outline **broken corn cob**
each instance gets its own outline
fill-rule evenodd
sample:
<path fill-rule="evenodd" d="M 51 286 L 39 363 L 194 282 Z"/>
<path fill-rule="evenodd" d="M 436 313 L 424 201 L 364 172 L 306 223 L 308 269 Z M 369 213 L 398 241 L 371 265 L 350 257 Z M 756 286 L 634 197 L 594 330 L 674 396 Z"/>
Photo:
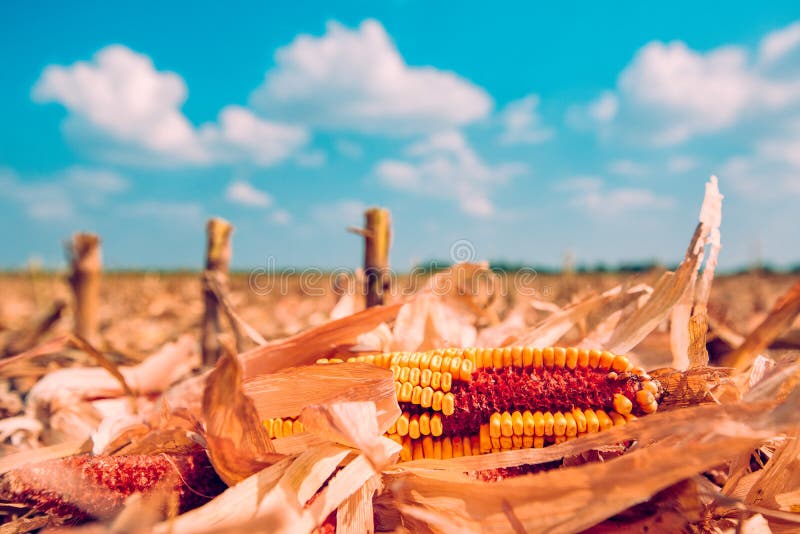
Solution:
<path fill-rule="evenodd" d="M 605 351 L 558 347 L 505 347 L 493 348 L 442 349 L 425 352 L 398 352 L 355 357 L 346 361 L 368 363 L 390 369 L 394 376 L 397 399 L 403 413 L 387 432 L 388 437 L 402 445 L 401 460 L 430 458 L 443 459 L 523 448 L 548 446 L 624 424 L 638 416 L 656 412 L 661 391 L 660 385 L 639 368 L 634 367 L 626 357 Z M 291 417 L 264 421 L 271 437 L 287 436 L 302 430 L 302 425 Z M 338 363 L 344 360 L 326 359 L 316 363 Z"/>

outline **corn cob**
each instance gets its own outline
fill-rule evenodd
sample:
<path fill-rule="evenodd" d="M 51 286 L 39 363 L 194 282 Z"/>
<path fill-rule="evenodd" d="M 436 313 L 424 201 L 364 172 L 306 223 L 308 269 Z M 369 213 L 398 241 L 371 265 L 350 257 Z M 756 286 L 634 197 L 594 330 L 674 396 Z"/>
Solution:
<path fill-rule="evenodd" d="M 441 459 L 555 444 L 624 424 L 638 416 L 656 412 L 662 387 L 640 368 L 633 367 L 627 357 L 604 351 L 556 347 L 540 348 L 524 347 L 444 349 L 423 352 L 397 352 L 348 358 L 347 362 L 364 362 L 392 370 L 397 397 L 402 413 L 386 435 L 402 445 L 401 460 L 432 458 Z M 303 431 L 302 424 L 292 417 L 266 420 L 265 424 L 271 437 L 284 437 Z M 322 359 L 319 364 L 341 363 L 342 359 Z"/>
<path fill-rule="evenodd" d="M 95 456 L 83 455 L 50 460 L 18 467 L 3 474 L 0 478 L 0 500 L 29 505 L 32 511 L 49 515 L 55 523 L 77 524 L 92 519 L 113 517 L 123 508 L 126 498 L 135 493 L 145 493 L 163 485 L 177 497 L 180 514 L 205 503 L 225 489 L 225 485 L 219 478 L 210 463 L 203 447 L 195 447 L 184 453 L 168 453 L 147 455 L 109 456 Z"/>

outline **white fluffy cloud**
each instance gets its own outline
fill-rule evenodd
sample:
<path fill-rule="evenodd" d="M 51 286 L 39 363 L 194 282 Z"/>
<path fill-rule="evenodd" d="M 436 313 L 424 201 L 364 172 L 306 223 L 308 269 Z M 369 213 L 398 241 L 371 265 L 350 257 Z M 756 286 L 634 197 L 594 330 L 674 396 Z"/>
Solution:
<path fill-rule="evenodd" d="M 800 76 L 776 72 L 768 66 L 800 47 L 799 30 L 794 26 L 765 35 L 757 55 L 740 46 L 725 46 L 706 52 L 693 51 L 683 42 L 651 42 L 638 51 L 633 60 L 620 74 L 614 91 L 604 93 L 588 105 L 573 107 L 568 114 L 571 124 L 579 126 L 593 126 L 606 135 L 619 134 L 654 145 L 675 145 L 698 135 L 721 131 L 745 119 L 782 111 L 800 103 Z"/>
<path fill-rule="evenodd" d="M 800 48 L 800 22 L 795 22 L 787 27 L 770 33 L 762 40 L 759 50 L 759 60 L 764 64 L 772 64 L 777 62 L 796 51 Z"/>
<path fill-rule="evenodd" d="M 199 137 L 208 154 L 213 160 L 225 162 L 250 161 L 260 166 L 271 166 L 288 158 L 307 143 L 309 135 L 305 128 L 287 124 L 262 120 L 246 109 L 238 106 L 227 106 L 219 114 L 218 123 L 205 125 L 201 128 Z"/>
<path fill-rule="evenodd" d="M 275 67 L 267 72 L 264 82 L 251 95 L 251 105 L 274 116 L 319 127 L 395 135 L 402 134 L 424 133 L 463 125 L 488 116 L 492 106 L 491 98 L 484 90 L 456 74 L 431 67 L 408 66 L 383 27 L 377 20 L 365 20 L 357 29 L 349 29 L 336 22 L 329 22 L 324 36 L 300 35 L 290 44 L 278 50 L 275 55 Z"/>
<path fill-rule="evenodd" d="M 517 163 L 494 165 L 487 164 L 477 155 L 461 133 L 456 131 L 450 131 L 433 135 L 408 147 L 406 152 L 410 160 L 383 160 L 376 165 L 373 173 L 375 177 L 388 187 L 430 197 L 454 198 L 464 213 L 482 217 L 494 215 L 495 207 L 491 199 L 491 193 L 494 187 L 505 183 L 511 178 L 524 172 L 526 167 Z"/>
<path fill-rule="evenodd" d="M 500 119 L 504 129 L 499 141 L 504 144 L 539 144 L 553 137 L 553 130 L 544 126 L 538 111 L 540 100 L 538 95 L 532 94 L 507 104 L 500 114 Z"/>
<path fill-rule="evenodd" d="M 259 207 L 270 207 L 273 203 L 273 198 L 266 192 L 258 189 L 248 182 L 244 180 L 236 180 L 228 186 L 225 193 L 226 199 L 234 203 L 248 206 Z"/>
<path fill-rule="evenodd" d="M 263 166 L 272 165 L 284 159 L 307 142 L 309 133 L 302 127 L 262 120 L 245 108 L 229 106 L 220 111 L 218 122 L 196 128 L 180 110 L 187 97 L 187 88 L 182 78 L 175 73 L 156 70 L 150 58 L 120 45 L 112 45 L 101 50 L 88 62 L 78 62 L 69 66 L 52 65 L 45 68 L 32 93 L 34 100 L 41 102 L 58 102 L 70 112 L 64 130 L 95 146 L 89 148 L 111 159 L 150 164 L 207 164 L 244 161 Z"/>
<path fill-rule="evenodd" d="M 72 219 L 81 209 L 100 206 L 105 203 L 108 197 L 124 192 L 129 186 L 128 181 L 117 173 L 109 170 L 74 166 L 49 176 L 23 179 L 13 170 L 6 168 L 0 168 L 0 197 L 20 206 L 31 219 L 43 221 L 60 221 Z"/>

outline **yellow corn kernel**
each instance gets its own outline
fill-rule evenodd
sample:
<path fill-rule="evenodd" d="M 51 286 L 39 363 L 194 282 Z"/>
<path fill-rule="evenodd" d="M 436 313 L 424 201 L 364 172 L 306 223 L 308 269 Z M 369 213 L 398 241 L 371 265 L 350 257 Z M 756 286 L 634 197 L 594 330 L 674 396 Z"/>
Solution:
<path fill-rule="evenodd" d="M 626 422 L 629 422 L 637 419 L 637 417 L 632 414 L 623 414 L 626 420 Z"/>
<path fill-rule="evenodd" d="M 544 437 L 541 437 L 537 436 L 533 438 L 533 447 L 536 448 L 543 448 L 544 446 Z"/>
<path fill-rule="evenodd" d="M 615 355 L 611 368 L 617 372 L 623 372 L 627 371 L 632 366 L 628 358 L 622 355 Z"/>
<path fill-rule="evenodd" d="M 523 434 L 526 436 L 533 436 L 535 429 L 535 422 L 533 414 L 527 410 L 522 414 L 523 422 Z"/>
<path fill-rule="evenodd" d="M 466 359 L 462 362 L 459 372 L 459 379 L 463 381 L 471 381 L 472 377 L 472 373 L 474 368 L 474 364 L 472 360 Z"/>
<path fill-rule="evenodd" d="M 512 443 L 512 445 L 514 449 L 518 449 L 522 448 L 523 442 L 523 437 L 520 435 L 514 435 L 511 437 Z"/>
<path fill-rule="evenodd" d="M 395 380 L 399 380 L 400 376 L 401 369 L 400 367 L 396 365 L 392 365 L 390 368 L 391 372 L 392 371 L 394 381 Z"/>
<path fill-rule="evenodd" d="M 453 458 L 458 458 L 464 456 L 463 449 L 463 440 L 459 437 L 453 437 L 451 441 L 452 442 L 451 449 Z M 443 460 L 445 453 L 445 447 L 443 447 Z M 448 437 L 444 439 L 449 439 Z"/>
<path fill-rule="evenodd" d="M 646 380 L 641 383 L 642 390 L 648 391 L 653 395 L 657 395 L 658 393 L 658 386 L 653 382 L 649 380 Z"/>
<path fill-rule="evenodd" d="M 420 358 L 421 354 L 417 352 L 415 352 L 410 354 L 409 361 L 409 367 L 414 368 L 419 368 Z"/>
<path fill-rule="evenodd" d="M 657 410 L 657 406 L 655 398 L 651 392 L 647 390 L 643 389 L 636 392 L 636 398 L 637 402 L 642 410 L 646 413 L 651 413 Z"/>
<path fill-rule="evenodd" d="M 566 421 L 566 426 L 565 435 L 569 437 L 573 437 L 577 435 L 577 425 L 576 421 L 571 412 L 565 412 L 563 415 Z"/>
<path fill-rule="evenodd" d="M 543 353 L 542 349 L 538 348 L 533 348 L 533 368 L 543 368 Z"/>
<path fill-rule="evenodd" d="M 564 368 L 566 364 L 566 350 L 562 347 L 557 347 L 553 349 L 554 355 L 554 365 L 560 368 Z"/>
<path fill-rule="evenodd" d="M 575 347 L 571 347 L 566 349 L 566 367 L 570 369 L 576 369 L 578 362 L 578 351 Z"/>
<path fill-rule="evenodd" d="M 419 417 L 416 413 L 410 417 L 408 428 L 408 435 L 413 439 L 417 439 L 421 436 L 420 432 Z"/>
<path fill-rule="evenodd" d="M 474 347 L 470 347 L 465 349 L 464 349 L 462 353 L 462 357 L 464 360 L 468 360 L 472 362 L 474 368 L 475 362 L 476 349 Z"/>
<path fill-rule="evenodd" d="M 513 430 L 514 435 L 518 436 L 522 436 L 524 428 L 523 418 L 522 414 L 518 411 L 514 411 L 511 415 Z"/>
<path fill-rule="evenodd" d="M 426 459 L 431 459 L 434 457 L 433 446 L 433 441 L 430 436 L 426 436 L 422 441 L 423 454 Z"/>
<path fill-rule="evenodd" d="M 516 346 L 511 348 L 511 362 L 513 366 L 518 367 L 522 367 L 523 363 L 522 358 L 522 347 Z"/>
<path fill-rule="evenodd" d="M 522 348 L 522 363 L 524 367 L 529 367 L 533 365 L 533 348 L 527 346 Z"/>
<path fill-rule="evenodd" d="M 548 411 L 544 413 L 544 431 L 545 435 L 549 436 L 553 436 L 554 418 L 552 413 Z"/>
<path fill-rule="evenodd" d="M 431 387 L 435 390 L 439 390 L 441 387 L 442 372 L 437 371 L 433 373 L 431 380 Z"/>
<path fill-rule="evenodd" d="M 578 367 L 585 368 L 589 366 L 589 350 L 585 349 L 578 349 Z"/>
<path fill-rule="evenodd" d="M 403 440 L 402 444 L 402 448 L 400 452 L 400 459 L 403 461 L 409 461 L 413 459 L 412 445 L 412 441 L 406 436 Z"/>
<path fill-rule="evenodd" d="M 447 392 L 451 391 L 452 383 L 452 377 L 451 373 L 447 372 L 442 372 L 441 377 L 441 387 L 442 391 Z"/>
<path fill-rule="evenodd" d="M 418 385 L 413 387 L 411 401 L 414 404 L 420 404 L 421 402 L 422 387 Z"/>
<path fill-rule="evenodd" d="M 436 411 L 441 411 L 444 394 L 441 390 L 437 391 L 434 391 L 431 407 Z"/>
<path fill-rule="evenodd" d="M 287 437 L 292 435 L 293 427 L 293 423 L 291 419 L 286 419 L 283 423 L 283 437 Z"/>
<path fill-rule="evenodd" d="M 400 395 L 400 391 L 401 389 L 402 383 L 398 381 L 395 381 L 394 383 L 395 389 L 395 393 L 397 398 L 399 399 Z"/>
<path fill-rule="evenodd" d="M 434 440 L 433 443 L 433 458 L 436 459 L 441 460 L 442 458 L 443 453 L 442 448 L 442 440 Z"/>
<path fill-rule="evenodd" d="M 488 452 L 491 448 L 491 433 L 489 424 L 481 424 L 479 433 L 480 447 L 480 451 L 483 453 Z"/>
<path fill-rule="evenodd" d="M 421 460 L 425 458 L 423 446 L 421 440 L 412 440 L 412 460 Z"/>
<path fill-rule="evenodd" d="M 441 452 L 440 459 L 449 459 L 453 457 L 453 447 L 450 438 L 447 437 L 440 440 Z"/>
<path fill-rule="evenodd" d="M 481 449 L 479 441 L 478 443 L 478 447 L 473 446 L 473 442 L 472 438 L 468 436 L 464 436 L 462 439 L 462 450 L 464 456 L 471 456 L 480 453 Z"/>
<path fill-rule="evenodd" d="M 315 363 L 318 364 L 328 364 L 329 362 L 330 361 L 326 358 L 319 358 L 321 359 L 317 359 Z"/>
<path fill-rule="evenodd" d="M 395 434 L 397 433 L 396 426 L 396 419 L 391 425 L 387 431 L 388 434 Z"/>
<path fill-rule="evenodd" d="M 455 377 L 458 377 L 460 370 L 461 365 L 463 360 L 459 357 L 455 357 L 451 359 L 450 365 L 448 370 L 451 375 Z"/>
<path fill-rule="evenodd" d="M 508 412 L 503 412 L 501 415 L 501 430 L 502 436 L 509 437 L 513 435 L 513 423 L 511 414 Z"/>
<path fill-rule="evenodd" d="M 464 437 L 465 441 L 468 440 L 470 444 L 470 455 L 475 455 L 479 454 L 480 448 L 480 442 L 478 436 L 473 435 L 468 437 L 466 436 Z M 467 450 L 465 446 L 465 455 L 467 455 Z"/>
<path fill-rule="evenodd" d="M 398 379 L 402 382 L 408 382 L 409 380 L 410 372 L 410 368 L 406 367 L 400 367 L 400 372 L 399 377 Z"/>
<path fill-rule="evenodd" d="M 452 358 L 449 356 L 444 356 L 442 362 L 441 367 L 441 371 L 442 373 L 447 372 L 449 372 Z"/>
<path fill-rule="evenodd" d="M 483 348 L 475 348 L 475 359 L 474 361 L 475 365 L 475 369 L 481 369 L 485 367 L 483 361 L 484 360 L 483 355 L 487 350 Z"/>
<path fill-rule="evenodd" d="M 292 425 L 292 434 L 299 434 L 304 432 L 304 425 L 299 420 L 295 420 Z"/>
<path fill-rule="evenodd" d="M 403 412 L 399 417 L 396 422 L 396 426 L 397 434 L 401 436 L 406 436 L 409 432 L 409 416 L 408 412 Z"/>
<path fill-rule="evenodd" d="M 419 366 L 421 370 L 429 370 L 431 360 L 432 356 L 430 353 L 426 352 L 421 355 L 420 360 L 420 364 Z"/>
<path fill-rule="evenodd" d="M 555 356 L 554 351 L 552 347 L 548 347 L 543 349 L 542 350 L 543 364 L 545 368 L 553 368 L 555 361 Z"/>
<path fill-rule="evenodd" d="M 409 362 L 411 354 L 407 352 L 404 352 L 399 355 L 398 365 L 402 367 L 408 367 Z"/>
<path fill-rule="evenodd" d="M 411 402 L 411 396 L 413 391 L 413 387 L 410 382 L 403 382 L 400 389 L 400 393 L 398 395 L 398 401 L 403 402 Z"/>
<path fill-rule="evenodd" d="M 446 416 L 452 415 L 454 412 L 454 407 L 455 401 L 453 393 L 446 393 L 442 400 L 442 413 Z"/>
<path fill-rule="evenodd" d="M 563 443 L 567 440 L 566 436 L 556 436 L 554 440 L 554 444 L 558 444 Z"/>
<path fill-rule="evenodd" d="M 431 434 L 430 421 L 430 415 L 426 412 L 419 415 L 419 430 L 422 435 L 426 436 Z"/>
<path fill-rule="evenodd" d="M 632 409 L 632 402 L 625 396 L 621 394 L 617 393 L 613 397 L 613 404 L 615 411 L 621 414 L 631 413 Z"/>
<path fill-rule="evenodd" d="M 585 415 L 583 411 L 578 408 L 574 408 L 572 412 L 573 417 L 576 422 L 577 430 L 579 433 L 581 432 L 585 433 L 587 429 L 587 420 Z"/>
<path fill-rule="evenodd" d="M 424 387 L 421 394 L 420 401 L 420 405 L 425 408 L 431 407 L 434 393 L 433 389 L 430 387 Z"/>
<path fill-rule="evenodd" d="M 503 355 L 504 351 L 502 348 L 494 349 L 492 359 L 494 369 L 499 369 L 503 368 Z"/>
<path fill-rule="evenodd" d="M 601 430 L 606 430 L 612 427 L 613 423 L 607 414 L 602 410 L 596 410 L 595 412 L 597 416 Z"/>
<path fill-rule="evenodd" d="M 430 431 L 433 436 L 438 437 L 442 435 L 443 431 L 443 426 L 442 422 L 441 415 L 435 412 L 430 418 Z"/>
<path fill-rule="evenodd" d="M 433 372 L 429 369 L 423 369 L 420 374 L 420 384 L 423 388 L 430 386 Z"/>
<path fill-rule="evenodd" d="M 279 438 L 283 437 L 283 431 L 282 433 L 283 425 L 283 421 L 279 418 L 274 418 L 272 424 L 272 430 L 273 438 Z"/>
<path fill-rule="evenodd" d="M 597 368 L 599 364 L 601 353 L 601 351 L 595 349 L 589 350 L 589 357 L 588 366 L 592 368 Z"/>
<path fill-rule="evenodd" d="M 409 382 L 414 386 L 420 385 L 420 377 L 421 371 L 416 367 L 411 367 L 409 374 Z"/>
<path fill-rule="evenodd" d="M 504 368 L 509 367 L 511 366 L 513 361 L 512 358 L 512 351 L 511 347 L 504 347 L 502 352 L 503 356 L 503 366 Z"/>
<path fill-rule="evenodd" d="M 524 449 L 525 448 L 532 448 L 533 446 L 534 441 L 534 437 L 532 436 L 523 436 L 522 441 Z"/>
<path fill-rule="evenodd" d="M 500 439 L 500 447 L 503 451 L 510 450 L 513 448 L 513 443 L 511 438 L 509 437 L 502 436 Z"/>
<path fill-rule="evenodd" d="M 584 412 L 587 422 L 587 432 L 590 433 L 598 432 L 600 427 L 598 418 L 594 410 L 590 409 L 586 409 Z"/>
<path fill-rule="evenodd" d="M 567 422 L 565 416 L 560 412 L 556 412 L 553 416 L 554 420 L 553 431 L 556 436 L 564 436 L 566 431 Z"/>
<path fill-rule="evenodd" d="M 489 428 L 490 432 L 490 436 L 494 438 L 499 438 L 502 433 L 501 428 L 501 423 L 502 417 L 500 413 L 496 412 L 490 416 Z"/>
<path fill-rule="evenodd" d="M 627 422 L 624 416 L 616 412 L 612 411 L 608 413 L 608 414 L 614 426 L 620 426 L 626 424 Z"/>
<path fill-rule="evenodd" d="M 602 351 L 600 358 L 598 368 L 602 370 L 606 370 L 610 369 L 615 357 L 613 353 L 606 351 Z"/>
<path fill-rule="evenodd" d="M 441 369 L 442 362 L 442 358 L 439 354 L 432 356 L 430 362 L 430 368 L 434 373 L 440 371 Z"/>
<path fill-rule="evenodd" d="M 544 415 L 539 410 L 533 414 L 535 429 L 535 436 L 544 436 L 545 430 L 545 422 Z"/>

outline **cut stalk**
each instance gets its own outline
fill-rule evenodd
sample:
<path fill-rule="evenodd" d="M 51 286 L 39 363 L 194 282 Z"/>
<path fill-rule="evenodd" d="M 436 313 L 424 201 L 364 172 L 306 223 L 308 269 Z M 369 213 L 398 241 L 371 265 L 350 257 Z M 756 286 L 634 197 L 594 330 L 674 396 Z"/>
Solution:
<path fill-rule="evenodd" d="M 219 303 L 213 290 L 209 285 L 208 280 L 212 278 L 216 281 L 217 287 L 227 287 L 227 282 L 231 253 L 230 237 L 234 227 L 226 220 L 219 218 L 211 218 L 207 224 L 207 242 L 205 271 L 203 277 L 203 295 L 205 308 L 202 326 L 202 343 L 203 363 L 206 367 L 215 365 L 222 352 L 222 348 L 218 338 L 221 331 L 219 308 Z"/>
<path fill-rule="evenodd" d="M 366 306 L 370 307 L 384 304 L 390 281 L 388 255 L 391 242 L 391 216 L 388 209 L 375 207 L 365 210 L 365 229 L 350 228 L 350 231 L 363 236 L 365 240 L 364 268 L 366 291 Z"/>
<path fill-rule="evenodd" d="M 97 342 L 98 334 L 99 291 L 102 269 L 100 239 L 97 235 L 88 233 L 75 233 L 68 248 L 68 257 L 71 266 L 71 270 L 68 280 L 74 294 L 74 333 L 93 344 Z"/>

